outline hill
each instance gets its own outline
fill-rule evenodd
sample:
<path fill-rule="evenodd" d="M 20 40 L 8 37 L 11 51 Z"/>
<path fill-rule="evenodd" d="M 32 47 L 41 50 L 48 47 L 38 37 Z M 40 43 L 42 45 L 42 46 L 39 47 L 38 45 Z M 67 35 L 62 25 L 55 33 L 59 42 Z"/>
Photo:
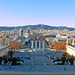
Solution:
<path fill-rule="evenodd" d="M 38 30 L 42 28 L 46 30 L 55 30 L 53 29 L 62 30 L 66 29 L 71 30 L 75 30 L 75 28 L 68 27 L 64 26 L 54 27 L 56 26 L 52 26 L 40 24 L 38 25 L 29 25 L 21 26 L 17 26 L 16 29 L 18 29 L 22 28 L 24 30 L 28 28 L 29 26 L 31 29 L 32 30 Z M 0 31 L 5 30 L 12 30 L 16 28 L 14 27 L 0 27 Z"/>

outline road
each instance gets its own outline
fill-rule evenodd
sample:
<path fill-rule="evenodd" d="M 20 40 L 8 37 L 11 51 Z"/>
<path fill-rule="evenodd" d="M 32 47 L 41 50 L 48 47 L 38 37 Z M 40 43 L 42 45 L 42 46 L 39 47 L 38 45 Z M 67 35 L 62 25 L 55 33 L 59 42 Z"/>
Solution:
<path fill-rule="evenodd" d="M 0 72 L 0 75 L 75 75 L 75 72 Z"/>

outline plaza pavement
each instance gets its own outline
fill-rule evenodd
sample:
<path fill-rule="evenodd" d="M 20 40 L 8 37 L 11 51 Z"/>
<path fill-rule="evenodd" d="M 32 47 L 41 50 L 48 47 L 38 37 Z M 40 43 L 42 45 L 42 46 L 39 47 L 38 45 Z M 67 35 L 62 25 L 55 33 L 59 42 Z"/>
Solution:
<path fill-rule="evenodd" d="M 60 53 L 61 52 L 57 53 L 52 52 L 43 54 L 35 53 L 23 53 L 17 52 L 15 53 L 14 53 L 13 57 L 20 57 L 23 61 L 24 59 L 24 65 L 32 65 L 30 64 L 39 65 L 44 65 L 45 62 L 48 66 L 49 65 L 53 64 L 53 62 L 55 59 L 48 58 L 48 56 L 54 57 L 53 56 L 57 57 L 61 57 L 62 56 L 62 52 Z M 30 55 L 30 59 L 26 59 L 27 54 L 29 57 Z"/>
<path fill-rule="evenodd" d="M 48 55 L 52 56 L 61 57 L 62 53 L 53 53 L 39 54 L 38 53 L 36 54 L 32 53 L 34 54 L 30 53 L 15 53 L 14 55 L 15 57 L 19 57 L 19 56 L 24 58 L 21 59 L 24 59 L 24 65 L 9 66 L 8 65 L 6 66 L 0 66 L 0 75 L 75 75 L 75 66 L 73 65 L 52 65 L 54 59 L 50 59 L 46 56 Z M 30 59 L 25 60 L 27 59 L 25 59 L 26 55 L 27 55 L 31 56 Z M 46 63 L 45 65 L 43 64 Z"/>
<path fill-rule="evenodd" d="M 75 72 L 0 72 L 0 75 L 75 75 Z"/>
<path fill-rule="evenodd" d="M 18 65 L 16 66 L 0 66 L 0 73 L 1 71 L 12 72 L 75 72 L 75 65 Z M 64 68 L 65 68 L 65 69 L 64 70 Z"/>

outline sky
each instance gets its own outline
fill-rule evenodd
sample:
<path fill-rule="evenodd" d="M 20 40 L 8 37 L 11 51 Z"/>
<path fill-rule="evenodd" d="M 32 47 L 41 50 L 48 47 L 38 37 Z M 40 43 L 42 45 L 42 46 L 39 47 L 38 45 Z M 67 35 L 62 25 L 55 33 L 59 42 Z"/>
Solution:
<path fill-rule="evenodd" d="M 29 25 L 44 24 L 52 26 L 61 26 L 74 27 L 75 29 L 75 0 L 0 0 L 0 26 L 11 26 L 9 27 L 14 26 L 18 26 Z"/>

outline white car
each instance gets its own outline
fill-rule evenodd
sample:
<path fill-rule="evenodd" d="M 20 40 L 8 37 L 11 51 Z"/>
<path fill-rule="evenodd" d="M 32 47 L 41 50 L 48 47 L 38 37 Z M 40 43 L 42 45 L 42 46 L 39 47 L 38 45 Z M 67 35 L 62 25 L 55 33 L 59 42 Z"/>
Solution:
<path fill-rule="evenodd" d="M 17 61 L 18 64 L 19 62 L 22 66 L 23 62 L 21 61 Z"/>
<path fill-rule="evenodd" d="M 57 65 L 58 64 L 62 64 L 62 61 L 55 61 L 54 64 Z"/>

